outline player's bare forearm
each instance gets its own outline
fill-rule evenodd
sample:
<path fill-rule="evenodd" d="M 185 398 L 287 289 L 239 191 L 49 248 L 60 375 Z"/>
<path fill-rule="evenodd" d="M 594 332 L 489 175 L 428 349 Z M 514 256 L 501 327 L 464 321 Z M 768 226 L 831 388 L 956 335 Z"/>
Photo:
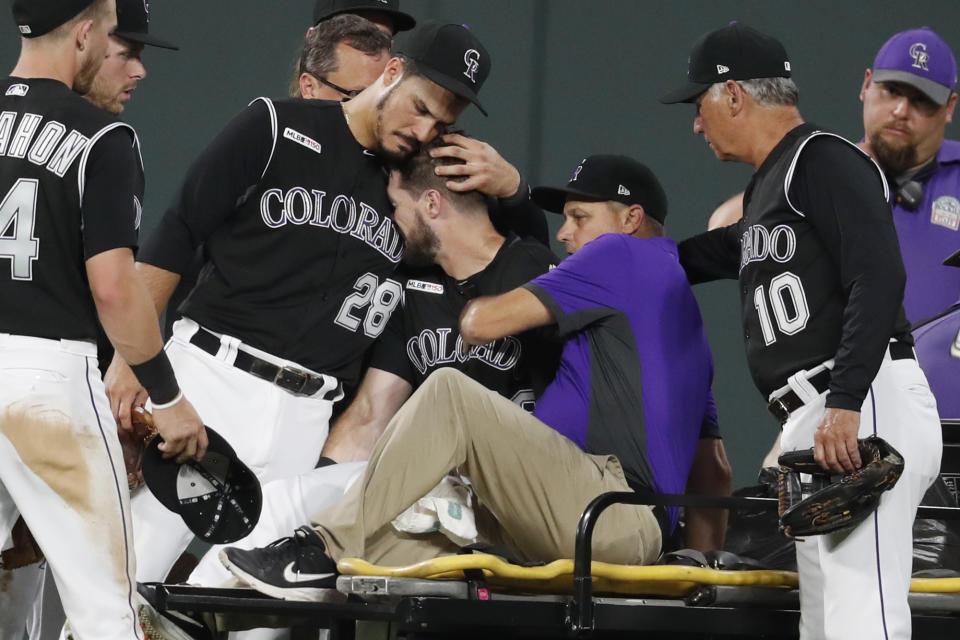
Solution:
<path fill-rule="evenodd" d="M 860 425 L 860 412 L 837 408 L 826 408 L 824 416 L 815 434 L 815 452 L 814 457 L 823 468 L 839 474 L 855 472 L 861 465 L 857 437 Z"/>
<path fill-rule="evenodd" d="M 554 318 L 545 305 L 530 291 L 521 287 L 501 295 L 481 297 L 470 301 L 461 313 L 459 326 L 463 342 L 467 345 L 482 345 L 505 336 L 518 334 L 530 329 L 554 323 Z"/>
<path fill-rule="evenodd" d="M 137 271 L 145 286 L 155 307 L 156 314 L 159 316 L 163 311 L 181 279 L 181 275 L 146 263 L 136 263 Z"/>
<path fill-rule="evenodd" d="M 723 441 L 717 438 L 700 438 L 688 479 L 685 493 L 715 496 L 729 496 L 732 491 L 732 471 L 726 456 Z M 686 524 L 686 546 L 704 552 L 723 548 L 728 519 L 728 511 L 724 509 L 687 508 L 685 512 Z"/>
<path fill-rule="evenodd" d="M 157 354 L 163 345 L 159 329 L 158 317 L 146 288 L 136 273 L 132 251 L 128 249 L 114 249 L 93 256 L 86 263 L 87 274 L 99 318 L 107 335 L 119 355 L 128 363 L 137 364 L 144 362 Z"/>
<path fill-rule="evenodd" d="M 377 441 L 395 414 L 412 393 L 412 386 L 404 379 L 391 373 L 371 367 L 367 370 L 356 397 L 350 405 L 333 425 L 321 455 L 340 463 L 367 460 Z"/>

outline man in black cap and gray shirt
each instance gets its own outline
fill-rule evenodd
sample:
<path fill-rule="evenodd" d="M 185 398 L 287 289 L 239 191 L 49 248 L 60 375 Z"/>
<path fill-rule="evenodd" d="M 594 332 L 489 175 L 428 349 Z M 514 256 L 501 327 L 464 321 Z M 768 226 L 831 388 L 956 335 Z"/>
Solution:
<path fill-rule="evenodd" d="M 132 248 L 137 245 L 135 197 L 140 189 L 133 129 L 83 100 L 104 58 L 117 15 L 114 0 L 66 0 L 43 2 L 14 0 L 11 9 L 22 36 L 21 55 L 10 77 L 0 80 L 0 226 L 11 232 L 0 240 L 0 299 L 11 303 L 0 305 L 0 546 L 8 549 L 15 519 L 22 515 L 56 576 L 64 606 L 79 638 L 140 638 L 130 600 L 135 588 L 131 520 L 122 455 L 96 363 L 95 338 L 100 324 L 153 399 L 166 455 L 201 456 L 206 445 L 202 422 L 181 392 L 162 348 L 156 314 L 134 268 Z"/>
<path fill-rule="evenodd" d="M 907 601 L 911 571 L 912 525 L 917 505 L 940 468 L 941 436 L 935 401 L 915 357 L 902 304 L 905 276 L 882 172 L 867 155 L 850 142 L 805 123 L 797 109 L 798 90 L 791 78 L 791 64 L 780 41 L 736 22 L 703 36 L 690 53 L 687 84 L 660 99 L 666 103 L 695 103 L 694 131 L 702 135 L 720 160 L 750 163 L 756 170 L 744 194 L 744 218 L 735 225 L 701 234 L 680 244 L 680 258 L 692 282 L 739 277 L 748 364 L 756 384 L 781 424 L 784 452 L 814 447 L 817 462 L 836 474 L 851 473 L 862 465 L 856 440 L 873 434 L 882 437 L 903 454 L 907 467 L 896 486 L 882 496 L 878 511 L 854 529 L 796 541 L 801 602 L 800 638 L 909 638 L 911 617 Z"/>
<path fill-rule="evenodd" d="M 333 402 L 341 396 L 341 387 L 359 376 L 362 353 L 383 330 L 403 291 L 392 274 L 402 255 L 404 241 L 390 216 L 383 159 L 406 156 L 444 131 L 471 102 L 480 106 L 477 92 L 490 72 L 490 58 L 479 40 L 461 25 L 422 26 L 401 55 L 390 60 L 378 81 L 348 102 L 257 99 L 225 128 L 189 169 L 183 188 L 140 254 L 139 270 L 161 310 L 198 245 L 204 244 L 206 262 L 198 283 L 180 309 L 184 315 L 166 349 L 185 388 L 201 397 L 207 423 L 221 433 L 263 483 L 313 469 L 325 440 Z M 162 579 L 192 537 L 182 522 L 144 491 L 133 498 L 137 531 L 138 579 Z M 117 358 L 111 368 L 124 369 Z"/>

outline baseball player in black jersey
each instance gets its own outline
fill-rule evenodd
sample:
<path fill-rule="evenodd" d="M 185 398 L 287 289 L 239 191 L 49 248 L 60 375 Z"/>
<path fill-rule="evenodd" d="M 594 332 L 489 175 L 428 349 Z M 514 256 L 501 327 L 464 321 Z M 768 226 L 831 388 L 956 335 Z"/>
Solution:
<path fill-rule="evenodd" d="M 140 272 L 160 310 L 201 243 L 207 259 L 198 283 L 180 309 L 183 314 L 166 349 L 185 389 L 194 389 L 208 424 L 222 433 L 263 483 L 312 470 L 324 443 L 333 402 L 341 396 L 341 385 L 358 377 L 361 355 L 383 330 L 403 291 L 393 272 L 403 253 L 402 237 L 390 217 L 383 158 L 404 158 L 454 122 L 470 101 L 479 105 L 477 92 L 491 70 L 489 57 L 479 40 L 463 26 L 431 24 L 419 30 L 401 56 L 391 59 L 377 82 L 349 102 L 257 99 L 226 127 L 193 164 L 175 201 L 140 254 Z M 181 520 L 144 491 L 133 497 L 139 580 L 162 579 L 192 537 Z M 120 414 L 127 413 L 135 395 L 120 396 Z"/>
<path fill-rule="evenodd" d="M 146 75 L 145 65 L 141 57 L 145 44 L 175 50 L 175 45 L 148 33 L 148 4 L 140 0 L 117 0 L 117 28 L 110 34 L 104 60 L 84 97 L 93 104 L 115 115 L 122 113 L 138 84 Z M 25 629 L 32 640 L 50 635 L 47 629 L 59 629 L 63 624 L 62 607 L 57 598 L 57 594 L 47 586 L 53 580 L 46 564 L 35 564 L 13 572 L 7 578 L 7 597 L 0 599 L 0 638 L 13 637 L 19 638 Z M 102 327 L 98 333 L 97 347 L 99 368 L 104 373 L 114 354 L 114 349 Z M 135 196 L 136 228 L 140 227 L 140 214 L 143 197 L 142 168 L 138 153 L 134 162 L 138 183 Z M 5 579 L 0 572 L 0 581 Z"/>
<path fill-rule="evenodd" d="M 25 519 L 57 578 L 63 605 L 79 638 L 140 638 L 130 600 L 135 588 L 131 522 L 124 468 L 114 425 L 96 364 L 96 336 L 99 323 L 155 401 L 157 424 L 165 438 L 165 455 L 202 455 L 207 442 L 202 422 L 179 389 L 161 345 L 155 312 L 134 270 L 132 248 L 136 246 L 136 197 L 142 193 L 142 176 L 134 130 L 82 99 L 103 61 L 110 31 L 117 25 L 114 0 L 65 0 L 41 3 L 16 0 L 11 7 L 22 37 L 20 57 L 11 75 L 0 82 L 0 226 L 9 231 L 0 241 L 0 298 L 18 303 L 0 305 L 0 548 L 8 547 L 10 530 L 19 513 Z"/>
<path fill-rule="evenodd" d="M 905 277 L 882 173 L 870 158 L 850 142 L 805 123 L 796 107 L 798 91 L 791 78 L 791 65 L 781 43 L 742 24 L 734 23 L 704 36 L 692 49 L 687 84 L 662 98 L 663 103 L 692 102 L 697 108 L 693 131 L 702 134 L 719 159 L 749 163 L 756 171 L 744 194 L 744 217 L 738 224 L 699 235 L 680 244 L 680 255 L 692 282 L 739 277 L 747 358 L 755 382 L 782 425 L 782 442 L 785 452 L 814 447 L 819 464 L 836 473 L 852 472 L 861 465 L 857 437 L 878 434 L 904 454 L 905 472 L 893 490 L 885 493 L 875 514 L 852 530 L 808 538 L 797 543 L 801 604 L 800 638 L 909 638 L 911 617 L 907 601 L 911 568 L 912 525 L 918 503 L 938 472 L 942 444 L 936 404 L 916 360 L 902 305 Z"/>
<path fill-rule="evenodd" d="M 558 261 L 548 248 L 536 240 L 500 235 L 492 225 L 483 193 L 459 193 L 446 188 L 447 178 L 437 175 L 434 168 L 461 161 L 431 156 L 432 148 L 445 143 L 436 140 L 391 172 L 388 194 L 395 208 L 394 219 L 405 239 L 403 275 L 396 276 L 403 286 L 402 300 L 374 347 L 356 397 L 334 424 L 322 454 L 338 464 L 323 466 L 302 475 L 267 484 L 264 489 L 264 511 L 257 526 L 248 537 L 229 546 L 250 549 L 267 544 L 310 522 L 310 516 L 337 501 L 351 482 L 363 474 L 369 452 L 393 415 L 433 370 L 451 366 L 529 410 L 555 373 L 561 346 L 541 331 L 533 331 L 465 350 L 459 336 L 458 320 L 463 307 L 473 297 L 505 292 L 550 270 Z M 231 577 L 214 553 L 208 553 L 187 581 L 192 584 L 220 585 Z"/>

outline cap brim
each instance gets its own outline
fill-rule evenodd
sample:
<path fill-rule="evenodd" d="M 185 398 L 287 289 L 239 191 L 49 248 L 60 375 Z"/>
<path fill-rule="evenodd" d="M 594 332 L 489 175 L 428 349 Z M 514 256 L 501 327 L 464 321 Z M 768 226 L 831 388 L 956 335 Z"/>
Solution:
<path fill-rule="evenodd" d="M 942 263 L 946 266 L 960 267 L 960 249 L 945 259 Z"/>
<path fill-rule="evenodd" d="M 458 96 L 471 102 L 479 109 L 484 116 L 488 116 L 487 112 L 479 101 L 475 92 L 469 90 L 463 83 L 433 69 L 418 61 L 417 64 L 420 73 L 436 84 Z"/>
<path fill-rule="evenodd" d="M 905 71 L 890 69 L 877 69 L 872 72 L 872 82 L 897 82 L 909 85 L 914 87 L 922 92 L 933 101 L 941 106 L 946 105 L 954 90 L 950 88 L 928 79 Z"/>
<path fill-rule="evenodd" d="M 569 197 L 573 196 L 589 201 L 604 201 L 608 199 L 603 196 L 573 189 L 552 187 L 534 187 L 531 192 L 531 196 L 534 202 L 544 210 L 556 213 L 562 213 L 564 205 Z"/>
<path fill-rule="evenodd" d="M 151 35 L 137 32 L 127 32 L 115 31 L 110 35 L 132 42 L 173 50 L 179 50 L 179 47 L 165 40 L 155 37 Z"/>
<path fill-rule="evenodd" d="M 393 12 L 388 10 L 387 12 L 394 16 L 395 33 L 412 30 L 416 25 L 416 20 L 408 14 L 399 11 Z"/>
<path fill-rule="evenodd" d="M 393 18 L 394 24 L 394 34 L 405 31 L 412 30 L 416 25 L 416 20 L 410 15 L 401 11 L 371 6 L 369 7 L 358 7 L 342 10 L 319 16 L 314 15 L 314 26 L 325 20 L 329 19 L 337 15 L 367 11 L 376 11 L 388 14 Z"/>
<path fill-rule="evenodd" d="M 664 104 L 688 103 L 692 102 L 703 93 L 710 88 L 711 84 L 697 83 L 689 81 L 682 86 L 662 96 L 659 101 Z"/>

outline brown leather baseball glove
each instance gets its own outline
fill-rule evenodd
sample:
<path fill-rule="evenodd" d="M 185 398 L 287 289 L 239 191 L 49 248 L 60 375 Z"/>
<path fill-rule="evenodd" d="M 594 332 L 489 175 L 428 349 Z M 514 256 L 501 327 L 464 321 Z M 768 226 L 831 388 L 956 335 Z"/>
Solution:
<path fill-rule="evenodd" d="M 13 547 L 0 553 L 0 569 L 13 570 L 40 562 L 44 558 L 43 554 L 22 517 L 20 517 L 16 522 L 11 532 Z"/>
<path fill-rule="evenodd" d="M 127 474 L 129 491 L 133 491 L 143 485 L 144 481 L 141 469 L 141 465 L 144 452 L 147 446 L 157 434 L 153 419 L 152 414 L 141 407 L 137 407 L 131 413 L 132 430 L 128 431 L 121 429 L 117 431 L 122 448 Z"/>

